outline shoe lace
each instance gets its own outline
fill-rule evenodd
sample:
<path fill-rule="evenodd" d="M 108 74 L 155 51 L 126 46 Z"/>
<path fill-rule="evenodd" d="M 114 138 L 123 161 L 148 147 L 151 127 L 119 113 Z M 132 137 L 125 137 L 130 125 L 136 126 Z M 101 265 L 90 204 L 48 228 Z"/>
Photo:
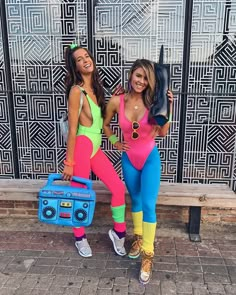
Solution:
<path fill-rule="evenodd" d="M 87 239 L 82 239 L 81 241 L 77 241 L 76 243 L 79 248 L 82 249 L 83 248 L 90 249 L 90 247 L 88 243 Z"/>
<path fill-rule="evenodd" d="M 142 243 L 142 239 L 139 238 L 137 239 L 133 242 L 131 247 L 133 250 L 137 250 L 141 248 Z"/>
<path fill-rule="evenodd" d="M 152 269 L 153 260 L 153 256 L 152 254 L 148 255 L 145 254 L 142 260 L 142 267 L 141 267 L 143 272 L 145 272 L 150 273 Z"/>
<path fill-rule="evenodd" d="M 124 247 L 125 238 L 120 238 L 122 239 L 116 238 L 115 241 L 116 247 L 119 249 L 123 249 Z"/>

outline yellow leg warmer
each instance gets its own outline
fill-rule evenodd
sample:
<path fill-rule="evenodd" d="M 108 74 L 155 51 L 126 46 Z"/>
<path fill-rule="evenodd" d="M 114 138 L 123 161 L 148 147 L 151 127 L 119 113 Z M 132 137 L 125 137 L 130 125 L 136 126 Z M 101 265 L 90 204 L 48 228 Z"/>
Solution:
<path fill-rule="evenodd" d="M 144 252 L 154 253 L 154 242 L 156 230 L 156 223 L 153 223 L 143 222 L 143 239 L 142 250 L 146 251 Z"/>
<path fill-rule="evenodd" d="M 132 212 L 132 216 L 134 228 L 134 234 L 142 236 L 143 230 L 142 224 L 143 220 L 143 212 L 141 211 L 139 212 Z"/>

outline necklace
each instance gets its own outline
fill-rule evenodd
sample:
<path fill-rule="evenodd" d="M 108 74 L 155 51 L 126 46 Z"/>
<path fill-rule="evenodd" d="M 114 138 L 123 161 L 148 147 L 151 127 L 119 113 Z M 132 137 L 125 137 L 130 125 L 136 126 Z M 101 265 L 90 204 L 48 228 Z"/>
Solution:
<path fill-rule="evenodd" d="M 136 110 L 138 110 L 139 107 L 137 106 L 139 105 L 135 105 L 134 108 Z"/>

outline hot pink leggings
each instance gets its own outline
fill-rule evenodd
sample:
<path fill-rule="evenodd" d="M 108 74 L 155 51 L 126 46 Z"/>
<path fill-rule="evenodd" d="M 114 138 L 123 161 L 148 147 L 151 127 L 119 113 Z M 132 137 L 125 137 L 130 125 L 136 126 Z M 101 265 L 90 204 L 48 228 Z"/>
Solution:
<path fill-rule="evenodd" d="M 89 179 L 91 169 L 97 175 L 112 193 L 111 203 L 111 207 L 125 206 L 125 187 L 123 183 L 120 179 L 115 170 L 113 166 L 107 157 L 100 148 L 98 150 L 92 158 L 91 157 L 93 150 L 93 145 L 90 139 L 83 135 L 79 135 L 76 139 L 74 158 L 75 164 L 73 173 L 75 177 L 76 176 Z M 119 232 L 124 232 L 126 229 L 126 222 L 116 222 L 114 219 L 114 229 Z M 73 228 L 74 236 L 76 237 L 80 237 L 84 235 L 85 231 L 84 227 L 77 228 Z M 84 185 L 73 182 L 72 181 L 70 185 L 80 187 Z"/>

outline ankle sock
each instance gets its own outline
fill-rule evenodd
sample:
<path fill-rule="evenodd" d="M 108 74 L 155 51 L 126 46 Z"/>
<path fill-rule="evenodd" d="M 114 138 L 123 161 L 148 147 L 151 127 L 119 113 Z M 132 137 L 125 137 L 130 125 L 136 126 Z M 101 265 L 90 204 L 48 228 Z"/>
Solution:
<path fill-rule="evenodd" d="M 125 237 L 126 235 L 126 231 L 120 232 L 119 232 L 114 229 L 113 229 L 115 233 L 116 233 L 119 238 L 120 239 Z"/>
<path fill-rule="evenodd" d="M 86 238 L 86 234 L 83 235 L 79 237 L 75 237 L 76 241 L 80 241 L 85 238 Z"/>

